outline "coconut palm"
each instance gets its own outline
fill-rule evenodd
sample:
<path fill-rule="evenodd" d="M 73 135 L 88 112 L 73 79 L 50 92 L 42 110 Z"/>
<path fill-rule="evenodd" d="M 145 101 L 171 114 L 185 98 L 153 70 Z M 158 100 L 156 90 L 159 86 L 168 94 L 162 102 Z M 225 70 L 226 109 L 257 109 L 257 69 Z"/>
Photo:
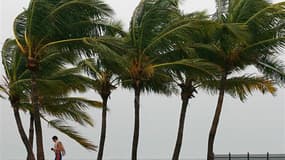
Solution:
<path fill-rule="evenodd" d="M 79 54 L 92 52 L 88 47 L 81 43 L 84 38 L 97 35 L 106 27 L 103 22 L 105 17 L 109 17 L 112 11 L 105 3 L 100 0 L 89 0 L 79 1 L 75 0 L 67 1 L 32 0 L 31 0 L 28 8 L 16 17 L 14 25 L 14 32 L 18 45 L 28 61 L 28 69 L 32 72 L 31 77 L 32 81 L 31 88 L 32 92 L 31 96 L 34 112 L 36 136 L 37 150 L 37 160 L 43 160 L 44 156 L 42 140 L 42 135 L 39 109 L 39 102 L 37 78 L 39 76 L 37 72 L 40 67 L 47 67 L 45 66 L 40 66 L 39 61 L 44 57 L 50 54 L 50 50 L 61 53 L 71 60 L 72 60 Z"/>
<path fill-rule="evenodd" d="M 27 63 L 24 58 L 20 53 L 20 51 L 16 44 L 15 40 L 7 39 L 4 43 L 2 50 L 2 63 L 4 67 L 5 73 L 5 83 L 1 88 L 4 93 L 9 96 L 9 100 L 13 109 L 14 115 L 14 117 L 16 121 L 18 131 L 27 151 L 28 155 L 28 160 L 35 160 L 35 158 L 32 147 L 26 134 L 23 126 L 19 112 L 20 108 L 21 108 L 20 99 L 26 97 L 24 91 L 25 90 L 23 85 L 19 85 L 22 81 L 27 81 L 27 75 L 25 75 L 25 66 Z"/>
<path fill-rule="evenodd" d="M 97 101 L 85 99 L 86 98 L 74 97 L 69 94 L 75 92 L 86 92 L 87 88 L 90 88 L 92 82 L 86 77 L 81 74 L 81 70 L 77 68 L 66 68 L 71 65 L 64 62 L 66 57 L 62 57 L 61 53 L 56 52 L 43 58 L 39 63 L 43 66 L 49 66 L 48 69 L 41 67 L 38 71 L 39 76 L 38 77 L 39 100 L 40 110 L 41 117 L 46 121 L 52 126 L 65 134 L 75 140 L 80 144 L 87 149 L 92 150 L 96 150 L 96 146 L 94 145 L 88 140 L 80 136 L 72 127 L 65 125 L 63 120 L 69 120 L 74 121 L 84 126 L 89 125 L 93 126 L 92 118 L 86 113 L 86 109 L 90 106 L 97 107 L 101 107 L 102 103 Z M 47 116 L 57 117 L 60 120 L 55 120 L 49 121 Z"/>
<path fill-rule="evenodd" d="M 120 21 L 110 21 L 105 23 L 110 26 L 104 30 L 100 35 L 95 38 L 96 43 L 89 43 L 91 39 L 85 40 L 85 43 L 93 47 L 94 51 L 96 51 L 96 55 L 94 57 L 90 57 L 86 59 L 82 60 L 77 64 L 78 68 L 82 69 L 90 78 L 91 83 L 91 88 L 100 95 L 103 103 L 102 108 L 102 118 L 101 131 L 99 149 L 97 159 L 102 159 L 103 157 L 104 147 L 106 134 L 107 118 L 107 110 L 108 98 L 110 97 L 111 93 L 117 86 L 119 82 L 118 76 L 115 76 L 111 69 L 108 69 L 107 61 L 103 60 L 104 54 L 114 51 L 108 47 L 104 45 L 104 42 L 118 43 L 116 41 L 122 37 L 123 37 L 127 34 L 122 30 L 122 26 Z"/>
<path fill-rule="evenodd" d="M 187 59 L 189 64 L 192 64 L 192 68 L 187 65 L 172 66 L 169 73 L 172 77 L 173 81 L 180 90 L 180 94 L 182 103 L 179 121 L 177 137 L 174 150 L 173 152 L 172 159 L 179 159 L 180 152 L 182 144 L 183 138 L 183 133 L 186 114 L 187 109 L 190 99 L 194 98 L 194 94 L 197 94 L 197 89 L 202 82 L 206 79 L 210 79 L 214 77 L 219 71 L 219 67 L 216 65 L 198 57 L 196 52 L 190 47 L 196 37 L 199 37 L 201 33 L 199 30 L 205 26 L 215 26 L 215 24 L 208 20 L 208 16 L 203 12 L 195 12 L 189 14 L 183 15 L 184 19 L 193 24 L 193 27 L 186 32 L 184 36 L 185 36 L 184 40 L 176 42 L 178 44 L 175 50 L 165 55 L 165 59 L 168 59 L 168 61 L 172 61 L 182 59 Z"/>
<path fill-rule="evenodd" d="M 188 52 L 184 50 L 178 51 L 179 52 L 172 55 L 176 58 L 180 58 L 184 57 L 189 59 L 191 56 L 193 60 L 188 62 L 196 65 L 195 66 L 191 68 L 187 66 L 184 66 L 172 67 L 170 72 L 169 74 L 173 76 L 173 81 L 180 90 L 180 97 L 182 102 L 178 127 L 177 137 L 174 150 L 173 152 L 172 159 L 178 160 L 179 158 L 183 140 L 183 133 L 186 114 L 187 109 L 189 105 L 189 101 L 193 98 L 194 98 L 198 91 L 199 86 L 201 86 L 204 81 L 209 81 L 210 79 L 214 79 L 215 77 L 219 72 L 219 67 L 216 65 L 205 60 L 197 58 L 194 53 L 185 53 Z"/>
<path fill-rule="evenodd" d="M 101 131 L 99 149 L 97 159 L 100 160 L 103 158 L 104 147 L 106 134 L 107 118 L 107 109 L 108 99 L 110 96 L 112 91 L 117 88 L 118 80 L 118 79 L 110 70 L 106 69 L 102 63 L 99 59 L 91 58 L 84 60 L 80 62 L 78 66 L 84 70 L 94 81 L 92 84 L 92 88 L 101 96 L 103 105 L 102 108 L 102 118 Z"/>
<path fill-rule="evenodd" d="M 85 91 L 88 83 L 89 83 L 87 78 L 79 74 L 80 70 L 72 68 L 70 69 L 65 69 L 63 64 L 60 68 L 58 63 L 62 64 L 62 61 L 59 53 L 43 58 L 40 63 L 46 65 L 49 63 L 49 70 L 42 68 L 39 71 L 41 77 L 38 78 L 39 90 L 39 95 L 45 95 L 40 97 L 40 103 L 41 107 L 40 112 L 42 119 L 47 120 L 50 125 L 59 130 L 76 141 L 84 147 L 91 150 L 95 150 L 97 148 L 91 142 L 83 137 L 75 130 L 71 126 L 63 125 L 65 120 L 69 120 L 74 121 L 82 125 L 86 125 L 87 124 L 93 126 L 92 119 L 87 115 L 85 111 L 88 106 L 101 106 L 100 102 L 85 99 L 77 97 L 71 97 L 67 95 L 70 90 L 79 91 Z M 29 85 L 31 80 L 29 78 L 30 73 L 26 67 L 27 62 L 16 43 L 16 41 L 8 39 L 3 46 L 2 55 L 2 61 L 5 71 L 5 85 L 1 85 L 1 89 L 9 98 L 11 105 L 13 108 L 15 118 L 21 138 L 25 145 L 28 155 L 27 159 L 35 159 L 33 152 L 31 143 L 33 139 L 30 135 L 28 139 L 23 127 L 19 113 L 19 110 L 28 111 L 33 115 L 33 108 L 30 102 L 30 90 Z M 56 120 L 48 121 L 46 115 L 59 118 L 62 120 Z M 30 128 L 29 132 L 33 132 L 33 128 Z"/>
<path fill-rule="evenodd" d="M 29 123 L 30 121 L 29 126 L 29 133 L 28 137 L 31 148 L 33 148 L 34 138 L 34 116 L 32 112 L 30 112 L 30 118 Z M 30 158 L 29 154 L 27 157 L 27 160 L 31 159 Z"/>
<path fill-rule="evenodd" d="M 137 152 L 139 140 L 140 116 L 140 96 L 142 92 L 153 92 L 157 93 L 170 94 L 174 86 L 168 85 L 171 81 L 171 79 L 162 68 L 171 64 L 161 60 L 159 56 L 171 50 L 174 44 L 174 43 L 169 40 L 168 36 L 178 30 L 178 27 L 174 25 L 170 27 L 170 21 L 180 15 L 177 6 L 177 2 L 168 0 L 164 1 L 160 0 L 152 1 L 141 1 L 133 13 L 130 24 L 129 32 L 129 36 L 127 39 L 127 44 L 129 47 L 128 53 L 123 56 L 123 68 L 121 76 L 124 87 L 134 89 L 134 102 L 135 118 L 132 148 L 132 159 L 137 160 Z M 168 24 L 170 28 L 166 28 Z"/>
<path fill-rule="evenodd" d="M 186 113 L 190 99 L 194 98 L 195 96 L 198 92 L 197 90 L 201 84 L 206 79 L 210 79 L 214 77 L 215 73 L 219 72 L 218 71 L 218 67 L 208 62 L 201 60 L 199 61 L 201 62 L 195 61 L 197 68 L 185 69 L 180 69 L 176 70 L 174 69 L 172 73 L 174 78 L 174 82 L 176 83 L 180 90 L 180 95 L 182 103 L 179 122 L 176 142 L 172 157 L 172 159 L 177 160 L 179 159 L 180 151 L 182 146 L 183 138 L 183 133 L 186 114 Z"/>
<path fill-rule="evenodd" d="M 239 97 L 242 101 L 254 90 L 259 90 L 263 92 L 268 92 L 273 94 L 276 90 L 273 86 L 273 82 L 269 78 L 284 77 L 284 69 L 281 64 L 277 66 L 272 63 L 266 63 L 269 62 L 273 62 L 272 59 L 278 49 L 284 47 L 284 2 L 277 4 L 270 4 L 263 0 L 252 1 L 248 0 L 242 0 L 240 1 L 235 0 L 231 1 L 217 1 L 217 11 L 214 17 L 214 21 L 221 25 L 213 32 L 206 31 L 204 39 L 200 39 L 200 44 L 196 44 L 195 48 L 200 52 L 202 57 L 218 65 L 222 68 L 222 72 L 217 83 L 213 81 L 209 83 L 204 87 L 211 90 L 218 90 L 219 94 L 216 111 L 209 134 L 208 145 L 208 160 L 213 160 L 214 156 L 213 147 L 223 102 L 225 92 L 226 92 L 235 97 Z M 260 77 L 246 74 L 239 76 L 233 76 L 237 73 L 243 70 L 250 65 L 255 65 L 262 71 L 266 71 L 264 77 Z"/>

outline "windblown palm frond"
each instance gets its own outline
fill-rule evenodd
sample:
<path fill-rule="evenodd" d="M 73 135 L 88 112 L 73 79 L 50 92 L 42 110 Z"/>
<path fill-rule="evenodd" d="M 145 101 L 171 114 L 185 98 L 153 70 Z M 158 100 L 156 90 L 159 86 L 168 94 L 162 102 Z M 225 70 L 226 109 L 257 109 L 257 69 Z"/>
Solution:
<path fill-rule="evenodd" d="M 100 0 L 90 0 L 78 1 L 76 0 L 66 1 L 31 0 L 29 8 L 19 15 L 14 22 L 14 32 L 18 45 L 26 56 L 33 57 L 39 59 L 45 54 L 51 54 L 49 53 L 59 52 L 67 58 L 80 54 L 89 54 L 93 53 L 92 49 L 83 43 L 84 38 L 95 37 L 102 35 L 106 32 L 110 32 L 113 30 L 119 30 L 120 25 L 116 22 L 116 28 L 109 24 L 109 19 L 113 12 L 107 4 Z M 78 27 L 79 24 L 82 27 Z M 28 50 L 32 48 L 34 50 Z"/>
<path fill-rule="evenodd" d="M 274 83 L 273 82 L 262 77 L 256 77 L 245 76 L 241 77 L 233 77 L 229 79 L 227 79 L 226 85 L 230 86 L 231 87 L 226 88 L 226 92 L 233 96 L 233 97 L 238 96 L 242 101 L 246 99 L 247 95 L 252 93 L 252 91 L 257 90 L 263 92 L 261 93 L 266 93 L 266 92 L 270 93 L 274 95 L 277 89 L 274 87 Z"/>
<path fill-rule="evenodd" d="M 5 94 L 5 89 L 1 84 L 0 86 L 0 92 L 4 92 Z M 4 98 L 2 99 L 6 98 L 1 94 L 0 93 L 0 98 Z"/>
<path fill-rule="evenodd" d="M 48 123 L 49 125 L 63 133 L 74 140 L 85 148 L 89 150 L 97 151 L 96 150 L 97 146 L 93 145 L 92 142 L 87 139 L 83 137 L 75 130 L 70 126 L 66 125 L 66 123 L 64 121 L 60 120 L 53 120 L 49 121 L 45 119 Z"/>
<path fill-rule="evenodd" d="M 66 68 L 66 69 L 55 72 L 44 78 L 51 80 L 59 80 L 63 82 L 68 87 L 67 90 L 68 91 L 76 91 L 83 92 L 87 90 L 87 87 L 91 87 L 90 86 L 92 82 L 89 78 L 83 75 L 82 74 L 78 68 Z"/>
<path fill-rule="evenodd" d="M 285 66 L 284 61 L 283 61 L 276 57 L 272 56 L 267 56 L 269 57 L 260 58 L 257 65 L 256 64 L 257 69 L 261 71 L 265 76 L 271 79 L 274 79 L 279 85 L 283 86 L 283 85 L 285 81 Z"/>
<path fill-rule="evenodd" d="M 102 74 L 103 72 L 107 72 L 106 70 L 108 69 L 104 68 L 104 65 L 100 62 L 101 61 L 97 58 L 88 58 L 83 60 L 78 63 L 78 66 L 83 69 L 86 73 L 88 75 L 95 79 L 103 79 L 103 75 Z"/>
<path fill-rule="evenodd" d="M 88 115 L 86 111 L 88 107 L 102 107 L 102 103 L 97 101 L 88 100 L 83 98 L 75 97 L 43 97 L 41 100 L 42 109 L 42 113 L 48 114 L 49 116 L 53 116 L 62 119 L 71 120 L 78 123 L 82 125 L 86 125 L 87 124 L 93 126 L 93 122 L 92 118 Z"/>
<path fill-rule="evenodd" d="M 268 6 L 269 3 L 265 0 L 258 0 L 254 1 L 248 0 L 227 0 L 229 5 L 227 6 L 226 21 L 230 23 L 231 22 L 242 23 L 249 19 L 251 17 L 256 13 L 267 6 Z"/>
<path fill-rule="evenodd" d="M 84 34 L 89 33 L 83 30 L 89 27 L 73 27 L 73 25 L 77 25 L 77 23 L 85 21 L 91 25 L 93 20 L 101 20 L 106 17 L 109 17 L 113 12 L 110 7 L 100 0 L 85 0 L 79 1 L 75 0 L 67 1 L 57 1 L 54 3 L 50 1 L 46 0 L 32 0 L 27 11 L 27 36 L 33 44 L 39 44 L 39 42 L 47 43 L 47 39 L 49 41 L 55 41 L 74 38 L 77 38 L 79 33 Z M 97 28 L 99 32 L 101 30 Z M 87 38 L 87 35 L 83 36 Z M 36 48 L 36 46 L 30 46 Z M 94 26 L 94 31 L 96 31 L 95 28 Z M 68 33 L 73 33 L 74 35 Z"/>
<path fill-rule="evenodd" d="M 229 4 L 229 0 L 215 0 L 216 2 L 216 11 L 214 15 L 214 18 L 220 21 L 223 21 L 225 16 L 226 16 L 228 9 Z"/>
<path fill-rule="evenodd" d="M 274 95 L 277 89 L 274 86 L 274 82 L 264 77 L 259 77 L 251 75 L 245 75 L 241 76 L 228 78 L 224 83 L 225 83 L 225 92 L 227 93 L 233 97 L 239 97 L 241 101 L 244 101 L 247 97 L 247 96 L 252 94 L 253 91 L 261 91 L 262 93 L 266 93 L 266 92 L 270 93 Z M 207 90 L 211 93 L 217 93 L 220 86 L 220 81 L 216 80 L 211 80 L 207 81 L 204 81 L 201 86 L 203 88 Z"/>
<path fill-rule="evenodd" d="M 26 75 L 25 77 L 26 70 L 28 69 L 24 66 L 28 63 L 27 62 L 23 56 L 21 55 L 21 51 L 19 47 L 17 45 L 16 41 L 12 39 L 7 39 L 4 43 L 2 50 L 2 63 L 4 67 L 5 72 L 7 79 L 11 80 L 12 81 L 16 81 L 18 77 L 22 77 L 23 78 L 28 76 Z"/>
<path fill-rule="evenodd" d="M 2 86 L 8 96 L 13 96 L 26 97 L 25 92 L 29 91 L 28 90 L 28 85 L 30 81 L 29 76 L 29 72 L 26 67 L 27 63 L 26 59 L 24 58 L 20 49 L 17 45 L 16 41 L 11 39 L 7 39 L 4 44 L 2 50 L 2 63 L 4 67 L 5 75 L 3 75 L 4 81 L 5 84 Z"/>
<path fill-rule="evenodd" d="M 138 49 L 137 51 L 142 54 L 142 51 L 152 40 L 157 34 L 161 32 L 164 28 L 172 19 L 176 17 L 180 14 L 178 10 L 177 5 L 170 0 L 159 0 L 151 1 L 153 0 L 149 0 L 145 1 L 141 1 L 133 13 L 130 24 L 129 33 L 130 31 L 131 42 L 134 47 Z"/>
<path fill-rule="evenodd" d="M 274 38 L 284 37 L 285 33 L 285 28 L 284 30 L 285 22 L 284 23 L 285 15 L 285 2 L 279 2 L 281 3 L 263 5 L 265 6 L 264 7 L 258 10 L 245 21 L 245 23 L 249 25 L 251 32 L 255 34 L 254 37 L 253 41 L 259 41 Z"/>

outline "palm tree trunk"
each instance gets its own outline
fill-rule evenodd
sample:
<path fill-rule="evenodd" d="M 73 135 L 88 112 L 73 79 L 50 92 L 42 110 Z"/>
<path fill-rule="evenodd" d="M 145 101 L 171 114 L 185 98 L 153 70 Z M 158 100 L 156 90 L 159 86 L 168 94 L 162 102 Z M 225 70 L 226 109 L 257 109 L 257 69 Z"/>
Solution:
<path fill-rule="evenodd" d="M 19 112 L 19 109 L 15 106 L 13 106 L 14 115 L 16 122 L 18 130 L 20 134 L 22 140 L 24 144 L 27 151 L 28 155 L 30 155 L 28 160 L 35 160 L 34 154 L 31 146 L 30 145 L 28 138 L 24 130 L 21 120 Z"/>
<path fill-rule="evenodd" d="M 44 160 L 43 142 L 42 137 L 42 133 L 41 122 L 39 110 L 39 96 L 37 88 L 37 84 L 36 77 L 37 79 L 36 71 L 32 71 L 32 82 L 31 86 L 32 90 L 31 93 L 32 99 L 32 106 L 34 107 L 34 111 L 35 127 L 36 135 L 37 153 L 37 160 Z"/>
<path fill-rule="evenodd" d="M 186 113 L 189 100 L 189 98 L 183 98 L 182 101 L 182 106 L 180 116 L 178 132 L 177 137 L 176 143 L 173 155 L 172 160 L 179 160 L 179 156 L 182 144 L 183 137 L 183 133 L 185 120 Z"/>
<path fill-rule="evenodd" d="M 30 112 L 30 119 L 29 134 L 29 142 L 32 149 L 33 149 L 33 145 L 34 133 L 34 116 L 32 112 Z M 32 155 L 28 154 L 27 159 L 28 160 L 30 160 L 30 156 Z"/>
<path fill-rule="evenodd" d="M 226 73 L 222 78 L 220 82 L 220 84 L 219 95 L 218 100 L 214 117 L 211 128 L 209 134 L 208 143 L 208 147 L 207 160 L 214 160 L 214 153 L 213 149 L 215 137 L 219 121 L 223 103 L 225 88 L 225 84 L 227 76 Z"/>
<path fill-rule="evenodd" d="M 107 117 L 107 106 L 108 96 L 102 96 L 103 102 L 102 118 L 101 130 L 101 134 L 100 141 L 99 150 L 97 160 L 102 160 L 103 156 L 104 148 L 106 133 L 106 123 L 107 119 L 106 121 Z"/>
<path fill-rule="evenodd" d="M 135 101 L 134 99 L 135 107 L 135 115 L 134 132 L 133 136 L 132 153 L 132 160 L 137 160 L 137 152 L 139 139 L 140 117 L 140 87 L 136 87 L 134 88 L 135 90 Z"/>

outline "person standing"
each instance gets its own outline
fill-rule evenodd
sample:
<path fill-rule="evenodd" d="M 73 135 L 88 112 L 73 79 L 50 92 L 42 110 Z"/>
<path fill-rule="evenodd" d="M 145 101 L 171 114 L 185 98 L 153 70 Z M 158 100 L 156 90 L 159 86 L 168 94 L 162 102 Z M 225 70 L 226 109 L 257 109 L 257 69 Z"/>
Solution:
<path fill-rule="evenodd" d="M 63 145 L 61 141 L 59 141 L 57 136 L 53 136 L 52 139 L 54 143 L 54 148 L 51 148 L 51 150 L 55 152 L 55 160 L 62 160 L 62 156 L 66 155 L 65 154 L 65 150 Z"/>

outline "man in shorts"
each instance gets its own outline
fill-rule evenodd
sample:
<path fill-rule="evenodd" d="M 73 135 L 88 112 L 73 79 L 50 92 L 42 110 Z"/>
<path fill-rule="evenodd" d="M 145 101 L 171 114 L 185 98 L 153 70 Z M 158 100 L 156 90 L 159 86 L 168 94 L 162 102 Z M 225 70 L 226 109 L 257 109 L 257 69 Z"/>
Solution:
<path fill-rule="evenodd" d="M 65 154 L 65 150 L 63 144 L 62 145 L 61 141 L 59 141 L 57 136 L 53 136 L 52 139 L 54 143 L 54 148 L 51 148 L 51 150 L 55 152 L 55 160 L 62 160 L 62 156 L 66 155 Z"/>

